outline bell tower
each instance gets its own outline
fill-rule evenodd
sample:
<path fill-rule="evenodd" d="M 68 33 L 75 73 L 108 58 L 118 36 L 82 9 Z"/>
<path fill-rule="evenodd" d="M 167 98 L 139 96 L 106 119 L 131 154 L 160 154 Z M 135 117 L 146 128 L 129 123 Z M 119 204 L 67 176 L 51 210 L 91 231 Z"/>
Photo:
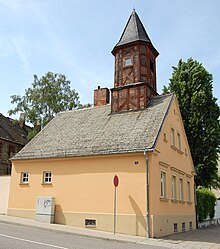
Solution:
<path fill-rule="evenodd" d="M 157 95 L 156 84 L 156 58 L 159 54 L 152 44 L 148 35 L 140 19 L 135 10 L 131 14 L 119 41 L 111 52 L 115 57 L 115 63 L 114 86 L 111 90 L 111 112 L 114 113 L 124 111 L 146 108 L 151 97 Z"/>

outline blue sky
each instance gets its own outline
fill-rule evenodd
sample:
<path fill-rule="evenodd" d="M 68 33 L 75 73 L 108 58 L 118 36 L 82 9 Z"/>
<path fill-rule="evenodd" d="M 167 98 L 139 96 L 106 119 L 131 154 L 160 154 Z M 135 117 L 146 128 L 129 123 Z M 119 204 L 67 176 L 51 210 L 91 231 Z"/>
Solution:
<path fill-rule="evenodd" d="M 81 103 L 93 103 L 93 90 L 99 85 L 103 87 L 113 87 L 114 61 L 111 51 L 119 39 L 134 6 L 152 42 L 160 54 L 157 60 L 157 84 L 158 92 L 161 93 L 163 85 L 168 85 L 172 72 L 172 66 L 176 66 L 180 58 L 186 60 L 190 57 L 201 62 L 208 71 L 213 74 L 213 92 L 220 105 L 220 51 L 219 47 L 220 41 L 220 0 L 186 0 L 182 1 L 172 0 L 167 1 L 161 0 L 148 1 L 138 0 L 118 0 L 104 1 L 98 0 L 94 1 L 84 0 L 0 0 L 0 112 L 7 116 L 7 111 L 13 107 L 10 96 L 14 94 L 24 95 L 24 90 L 31 86 L 34 73 L 40 77 L 49 71 L 65 74 L 71 82 L 71 86 L 79 92 Z"/>

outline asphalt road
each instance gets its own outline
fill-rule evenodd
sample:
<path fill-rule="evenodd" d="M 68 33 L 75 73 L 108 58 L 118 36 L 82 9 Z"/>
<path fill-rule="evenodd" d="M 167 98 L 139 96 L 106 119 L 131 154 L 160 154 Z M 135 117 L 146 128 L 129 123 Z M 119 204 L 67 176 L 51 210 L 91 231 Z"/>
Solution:
<path fill-rule="evenodd" d="M 108 241 L 106 240 L 89 238 L 81 236 L 78 236 L 50 231 L 28 228 L 20 226 L 0 223 L 0 249 L 45 249 L 50 248 L 65 249 L 128 249 L 159 249 L 164 248 L 150 245 L 141 245 L 129 243 L 113 241 Z"/>

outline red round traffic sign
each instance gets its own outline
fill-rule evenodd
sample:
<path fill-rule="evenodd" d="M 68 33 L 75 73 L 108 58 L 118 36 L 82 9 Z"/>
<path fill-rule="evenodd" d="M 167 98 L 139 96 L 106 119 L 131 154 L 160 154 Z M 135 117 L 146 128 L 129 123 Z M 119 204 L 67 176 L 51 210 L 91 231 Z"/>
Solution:
<path fill-rule="evenodd" d="M 117 175 L 115 175 L 113 181 L 115 187 L 117 187 L 119 184 L 119 179 Z"/>

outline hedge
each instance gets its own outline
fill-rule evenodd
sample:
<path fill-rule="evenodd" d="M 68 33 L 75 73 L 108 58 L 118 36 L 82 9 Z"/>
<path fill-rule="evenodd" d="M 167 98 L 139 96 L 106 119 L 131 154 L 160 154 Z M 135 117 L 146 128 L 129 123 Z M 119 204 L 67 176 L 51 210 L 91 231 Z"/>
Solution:
<path fill-rule="evenodd" d="M 217 199 L 214 193 L 212 193 L 209 189 L 205 188 L 200 188 L 196 190 L 197 202 L 197 213 L 199 222 L 202 222 L 208 218 L 213 219 L 215 214 L 215 203 Z"/>

